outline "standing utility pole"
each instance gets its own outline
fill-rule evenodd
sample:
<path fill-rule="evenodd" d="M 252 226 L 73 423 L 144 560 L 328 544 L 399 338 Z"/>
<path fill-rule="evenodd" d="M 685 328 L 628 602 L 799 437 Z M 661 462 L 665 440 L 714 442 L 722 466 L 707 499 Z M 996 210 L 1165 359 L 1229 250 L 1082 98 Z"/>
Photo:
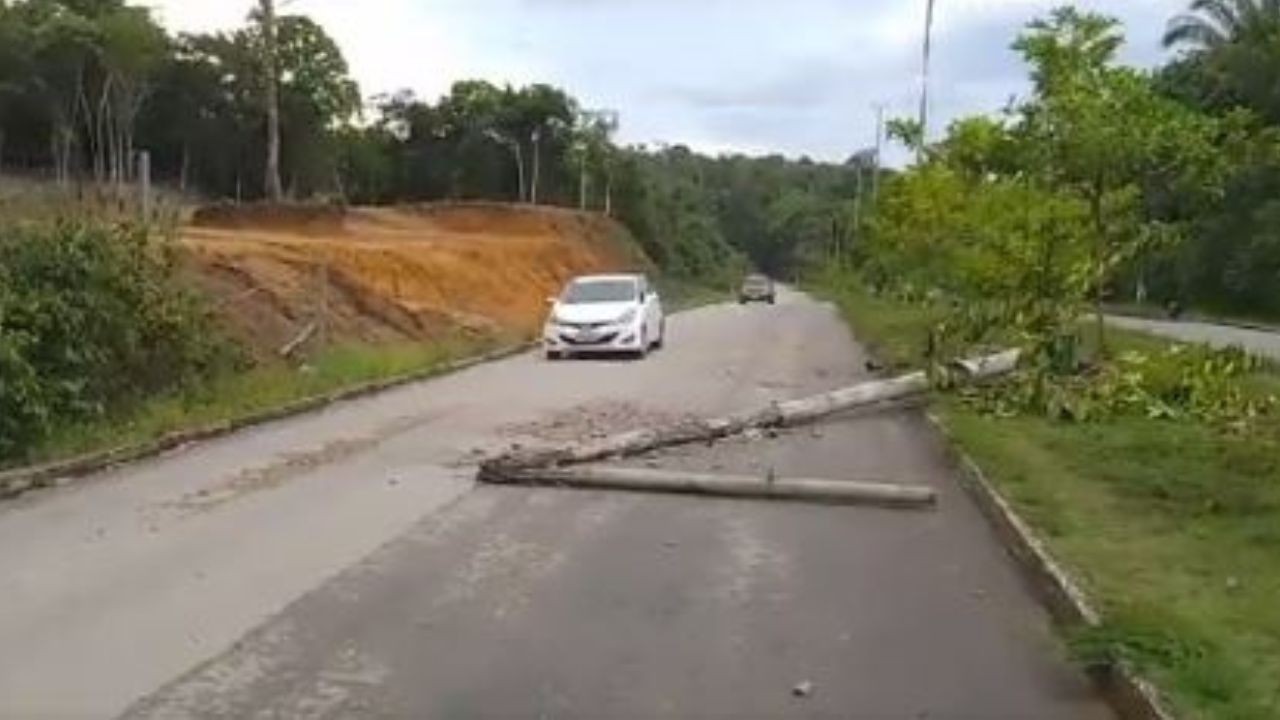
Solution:
<path fill-rule="evenodd" d="M 921 83 L 921 95 L 919 121 L 921 135 L 920 146 L 917 151 L 917 163 L 923 160 L 924 146 L 928 136 L 930 69 L 932 49 L 932 33 L 934 14 L 935 0 L 926 0 L 927 5 L 923 49 L 923 59 Z"/>
<path fill-rule="evenodd" d="M 863 169 L 860 163 L 857 168 L 855 191 L 854 212 L 854 224 L 855 236 L 860 236 L 861 227 L 862 211 L 863 179 Z"/>
<path fill-rule="evenodd" d="M 875 154 L 871 192 L 871 204 L 874 208 L 877 203 L 881 178 L 882 156 L 885 119 L 885 107 L 882 103 L 875 106 L 876 114 Z"/>
<path fill-rule="evenodd" d="M 280 174 L 280 146 L 279 65 L 277 47 L 277 27 L 274 0 L 260 0 L 261 17 L 267 77 L 266 81 L 267 129 L 267 152 L 265 174 L 265 193 L 272 202 L 280 202 L 283 198 L 283 191 Z"/>

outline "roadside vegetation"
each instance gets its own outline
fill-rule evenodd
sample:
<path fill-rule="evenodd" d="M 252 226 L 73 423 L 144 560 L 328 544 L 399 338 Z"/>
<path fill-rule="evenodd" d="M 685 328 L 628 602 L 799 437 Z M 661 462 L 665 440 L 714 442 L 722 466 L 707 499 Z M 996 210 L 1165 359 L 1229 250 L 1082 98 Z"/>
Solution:
<path fill-rule="evenodd" d="M 143 398 L 200 382 L 236 365 L 236 352 L 220 341 L 198 299 L 179 286 L 173 272 L 173 258 L 165 246 L 154 242 L 145 228 L 66 220 L 55 223 L 0 226 L 0 462 L 24 459 L 32 445 L 48 437 L 56 425 L 112 416 Z"/>
<path fill-rule="evenodd" d="M 283 363 L 260 365 L 235 372 L 221 373 L 161 394 L 149 396 L 118 411 L 78 421 L 62 421 L 30 446 L 23 459 L 28 462 L 50 461 L 106 449 L 138 445 L 170 433 L 232 422 L 296 403 L 378 381 L 408 376 L 427 376 L 455 361 L 493 349 L 493 343 L 481 339 L 462 336 L 437 342 L 387 346 L 351 345 L 334 347 L 320 352 L 300 366 Z"/>
<path fill-rule="evenodd" d="M 1280 614 L 1274 610 L 1280 587 L 1280 424 L 1273 420 L 1247 433 L 1190 415 L 1152 419 L 1143 412 L 1120 412 L 1082 422 L 1037 413 L 996 411 L 972 396 L 943 394 L 935 410 L 961 447 L 972 456 L 1086 588 L 1107 619 L 1101 630 L 1077 633 L 1069 639 L 1081 662 L 1127 659 L 1159 685 L 1188 717 L 1272 719 L 1280 710 Z M 872 294 L 853 277 L 829 277 L 824 284 L 858 334 L 886 364 L 898 368 L 926 366 L 927 338 L 947 309 Z M 1260 365 L 1233 382 L 1240 391 L 1259 397 L 1280 392 L 1280 372 Z M 1163 353 L 1169 344 L 1145 336 L 1114 332 L 1113 351 Z"/>
<path fill-rule="evenodd" d="M 1070 638 L 1082 662 L 1125 658 L 1157 683 L 1187 717 L 1263 719 L 1280 715 L 1280 487 L 1280 373 L 1273 362 L 1243 352 L 1182 345 L 1107 328 L 1102 313 L 1118 299 L 1175 300 L 1256 317 L 1272 312 L 1280 286 L 1268 209 L 1274 200 L 1251 183 L 1280 170 L 1280 136 L 1276 131 L 1274 66 L 1241 61 L 1280 44 L 1280 15 L 1271 3 L 1195 3 L 1196 13 L 1173 21 L 1168 42 L 1190 49 L 1170 66 L 1150 74 L 1118 64 L 1123 30 L 1113 19 L 1065 7 L 1029 24 L 1012 46 L 1029 67 L 1033 89 L 1001 113 L 958 120 L 937 142 L 926 143 L 912 121 L 892 122 L 893 134 L 918 153 L 919 162 L 887 181 L 881 200 L 851 249 L 815 271 L 814 283 L 837 302 L 854 328 L 890 366 L 930 369 L 940 390 L 939 413 L 963 449 L 972 455 L 1100 603 L 1106 624 Z M 945 362 L 958 355 L 1009 344 L 1024 349 L 1023 366 L 1007 379 L 977 388 L 951 388 Z"/>
<path fill-rule="evenodd" d="M 414 345 L 332 347 L 298 364 L 282 362 L 251 364 L 249 356 L 228 337 L 204 300 L 186 289 L 172 246 L 144 227 L 85 220 L 0 225 L 0 466 L 51 459 L 139 442 L 170 432 L 244 417 L 264 410 L 374 380 L 428 370 L 492 345 L 483 339 L 458 337 Z"/>

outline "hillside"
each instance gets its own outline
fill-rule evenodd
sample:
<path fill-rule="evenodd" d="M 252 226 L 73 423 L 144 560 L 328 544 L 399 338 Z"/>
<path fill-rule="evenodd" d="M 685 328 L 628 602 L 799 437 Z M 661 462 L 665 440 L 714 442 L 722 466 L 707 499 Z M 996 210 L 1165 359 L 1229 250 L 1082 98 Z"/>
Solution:
<path fill-rule="evenodd" d="M 181 236 L 198 284 L 209 293 L 233 332 L 260 356 L 274 352 L 321 316 L 329 341 L 373 343 L 428 339 L 456 331 L 507 337 L 527 337 L 536 331 L 544 315 L 547 297 L 556 293 L 567 278 L 580 273 L 644 268 L 649 265 L 622 226 L 602 216 L 557 209 L 469 203 L 344 210 L 324 207 L 212 207 L 199 211 Z"/>

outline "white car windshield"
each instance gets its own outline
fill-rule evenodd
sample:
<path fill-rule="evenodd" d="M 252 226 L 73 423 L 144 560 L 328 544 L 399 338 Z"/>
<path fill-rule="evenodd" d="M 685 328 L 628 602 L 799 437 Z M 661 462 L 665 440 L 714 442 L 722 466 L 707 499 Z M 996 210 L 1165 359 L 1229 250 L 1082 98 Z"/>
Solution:
<path fill-rule="evenodd" d="M 569 286 L 561 300 L 566 304 L 583 304 L 628 302 L 636 300 L 637 290 L 636 282 L 629 280 L 609 280 L 601 281 L 578 282 Z"/>

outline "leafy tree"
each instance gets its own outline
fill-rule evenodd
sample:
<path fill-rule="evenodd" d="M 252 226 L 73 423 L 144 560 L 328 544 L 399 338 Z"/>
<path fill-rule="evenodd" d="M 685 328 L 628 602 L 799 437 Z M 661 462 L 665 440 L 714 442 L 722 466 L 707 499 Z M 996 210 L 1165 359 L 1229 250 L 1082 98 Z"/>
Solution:
<path fill-rule="evenodd" d="M 24 36 L 19 42 L 30 61 L 26 70 L 30 93 L 39 100 L 49 121 L 48 140 L 58 181 L 64 185 L 70 180 L 78 136 L 77 131 L 85 98 L 87 78 L 96 47 L 96 29 L 91 20 L 52 0 L 30 0 L 13 7 Z"/>
<path fill-rule="evenodd" d="M 1255 110 L 1273 122 L 1280 121 L 1280 5 L 1270 0 L 1194 0 L 1186 13 L 1175 16 L 1170 22 L 1164 37 L 1166 47 L 1185 48 L 1202 72 L 1192 80 L 1208 85 L 1213 96 L 1230 98 Z"/>
<path fill-rule="evenodd" d="M 892 118 L 887 124 L 887 132 L 889 139 L 897 141 L 920 156 L 925 151 L 925 133 L 923 125 L 917 119 L 899 118 Z"/>
<path fill-rule="evenodd" d="M 1203 51 L 1220 50 L 1234 43 L 1273 40 L 1280 29 L 1280 6 L 1268 0 L 1192 0 L 1188 12 L 1176 16 L 1170 21 L 1163 39 L 1165 47 L 1184 46 Z"/>
<path fill-rule="evenodd" d="M 1182 175 L 1203 183 L 1213 177 L 1213 140 L 1217 129 L 1211 121 L 1156 93 L 1150 79 L 1136 70 L 1115 66 L 1115 56 L 1123 41 L 1116 20 L 1063 7 L 1045 19 L 1034 21 L 1014 45 L 1029 63 L 1036 94 L 1020 110 L 1019 132 L 1035 154 L 1050 184 L 1079 196 L 1087 204 L 1094 245 L 1094 292 L 1099 342 L 1106 349 L 1102 307 L 1114 269 L 1140 252 L 1144 242 L 1166 237 L 1168 228 L 1149 224 L 1142 201 L 1144 187 L 1154 182 L 1179 183 Z"/>
<path fill-rule="evenodd" d="M 99 167 L 110 166 L 110 176 L 120 183 L 128 178 L 135 145 L 137 120 L 144 102 L 152 88 L 152 82 L 168 51 L 168 38 L 144 8 L 119 7 L 97 19 L 101 42 L 99 59 L 103 76 L 99 111 L 97 141 L 100 156 Z"/>
<path fill-rule="evenodd" d="M 600 193 L 604 199 L 602 204 L 607 213 L 611 205 L 611 185 L 613 154 L 612 136 L 618 130 L 618 119 L 615 113 L 595 111 L 580 111 L 575 125 L 576 129 L 570 149 L 571 153 L 570 162 L 578 167 L 579 209 L 586 210 L 589 206 L 589 198 L 593 177 L 602 188 Z"/>

